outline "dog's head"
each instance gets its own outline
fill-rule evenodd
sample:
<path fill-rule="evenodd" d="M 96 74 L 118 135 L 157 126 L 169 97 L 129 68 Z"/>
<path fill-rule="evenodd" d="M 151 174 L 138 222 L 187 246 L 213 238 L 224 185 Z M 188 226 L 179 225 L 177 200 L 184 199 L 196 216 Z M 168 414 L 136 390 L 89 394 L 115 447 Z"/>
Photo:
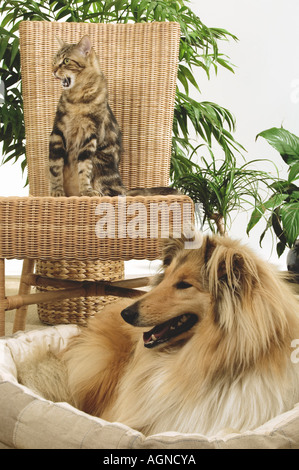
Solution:
<path fill-rule="evenodd" d="M 202 324 L 209 328 L 213 337 L 226 335 L 243 341 L 251 346 L 264 347 L 279 335 L 284 322 L 279 312 L 279 306 L 273 307 L 278 297 L 275 293 L 281 286 L 266 263 L 258 259 L 249 249 L 226 237 L 203 237 L 201 247 L 194 249 L 185 249 L 183 240 L 173 239 L 167 242 L 163 251 L 163 273 L 159 275 L 157 285 L 149 292 L 122 312 L 122 316 L 126 322 L 138 327 L 152 327 L 149 331 L 144 333 L 144 345 L 149 348 L 161 345 L 173 344 L 182 339 L 187 340 L 197 331 L 201 334 L 200 329 Z"/>

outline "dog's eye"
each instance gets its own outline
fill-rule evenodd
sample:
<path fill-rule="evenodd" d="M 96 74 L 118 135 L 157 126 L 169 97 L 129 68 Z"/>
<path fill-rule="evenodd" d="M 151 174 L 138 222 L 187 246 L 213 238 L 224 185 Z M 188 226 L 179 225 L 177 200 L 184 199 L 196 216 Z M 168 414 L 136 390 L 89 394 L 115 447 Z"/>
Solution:
<path fill-rule="evenodd" d="M 187 289 L 193 286 L 189 283 L 184 281 L 181 281 L 177 283 L 176 286 L 177 289 Z"/>

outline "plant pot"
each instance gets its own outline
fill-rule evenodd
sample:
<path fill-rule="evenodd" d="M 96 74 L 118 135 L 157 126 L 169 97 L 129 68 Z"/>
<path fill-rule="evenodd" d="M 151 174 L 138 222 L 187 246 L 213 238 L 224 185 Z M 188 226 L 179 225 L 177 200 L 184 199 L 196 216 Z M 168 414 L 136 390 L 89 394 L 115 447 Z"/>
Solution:
<path fill-rule="evenodd" d="M 299 238 L 295 243 L 293 248 L 289 250 L 287 257 L 287 268 L 289 272 L 299 275 Z"/>

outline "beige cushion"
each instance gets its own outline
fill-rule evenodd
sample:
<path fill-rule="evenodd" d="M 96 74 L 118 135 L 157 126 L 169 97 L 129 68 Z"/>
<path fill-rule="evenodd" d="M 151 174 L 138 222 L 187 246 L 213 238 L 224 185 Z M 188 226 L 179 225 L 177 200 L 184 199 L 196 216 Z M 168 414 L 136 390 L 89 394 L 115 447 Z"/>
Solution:
<path fill-rule="evenodd" d="M 20 333 L 11 337 L 0 339 L 0 448 L 37 449 L 169 449 L 231 449 L 278 448 L 299 448 L 299 403 L 290 411 L 280 415 L 254 430 L 241 433 L 222 433 L 216 436 L 209 437 L 199 434 L 183 434 L 175 432 L 162 433 L 146 437 L 139 432 L 120 423 L 111 423 L 84 413 L 65 403 L 55 403 L 44 399 L 36 395 L 32 391 L 18 383 L 16 375 L 16 363 L 42 347 L 55 353 L 64 348 L 70 337 L 78 334 L 79 328 L 73 325 L 64 325 Z"/>

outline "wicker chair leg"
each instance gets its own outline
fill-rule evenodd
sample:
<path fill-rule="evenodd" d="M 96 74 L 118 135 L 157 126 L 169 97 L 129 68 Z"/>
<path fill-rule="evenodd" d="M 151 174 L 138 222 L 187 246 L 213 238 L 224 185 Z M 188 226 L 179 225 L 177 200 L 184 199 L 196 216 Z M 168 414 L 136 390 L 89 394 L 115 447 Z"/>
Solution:
<path fill-rule="evenodd" d="M 19 287 L 19 291 L 18 293 L 20 296 L 29 294 L 32 286 L 25 281 L 27 275 L 33 273 L 35 261 L 31 259 L 24 259 L 23 264 L 22 273 Z M 23 330 L 25 329 L 28 306 L 26 305 L 16 309 L 13 328 L 13 333 L 19 330 Z"/>
<path fill-rule="evenodd" d="M 5 261 L 4 259 L 0 259 L 0 336 L 4 336 L 5 334 Z"/>

